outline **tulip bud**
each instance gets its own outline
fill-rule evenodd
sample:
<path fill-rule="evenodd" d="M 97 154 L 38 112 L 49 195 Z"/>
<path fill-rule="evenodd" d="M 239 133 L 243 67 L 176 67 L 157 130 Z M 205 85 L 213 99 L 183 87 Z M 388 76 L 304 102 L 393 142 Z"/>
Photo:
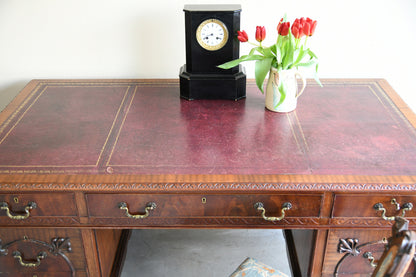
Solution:
<path fill-rule="evenodd" d="M 279 23 L 277 27 L 278 32 L 281 25 L 282 24 L 284 19 L 282 17 L 281 20 L 280 19 Z"/>
<path fill-rule="evenodd" d="M 297 39 L 301 38 L 304 35 L 303 30 L 303 23 L 305 22 L 304 18 L 300 18 L 302 19 L 296 19 L 292 25 L 291 29 L 293 36 Z"/>
<path fill-rule="evenodd" d="M 266 31 L 264 26 L 257 26 L 256 28 L 256 32 L 255 37 L 258 42 L 262 42 L 265 38 L 266 34 Z"/>
<path fill-rule="evenodd" d="M 248 41 L 248 37 L 247 33 L 243 30 L 244 31 L 237 31 L 238 35 L 237 37 L 240 42 L 246 42 Z"/>
<path fill-rule="evenodd" d="M 312 36 L 314 33 L 316 28 L 317 22 L 315 19 L 311 24 L 312 24 L 311 27 L 309 36 Z"/>
<path fill-rule="evenodd" d="M 308 36 L 312 36 L 315 30 L 317 23 L 317 21 L 313 21 L 313 20 L 309 18 L 308 17 L 304 23 L 303 28 L 303 33 Z"/>
<path fill-rule="evenodd" d="M 277 27 L 278 34 L 282 36 L 287 36 L 289 32 L 290 24 L 290 22 L 282 22 L 283 20 L 283 18 L 282 18 L 279 23 Z"/>
<path fill-rule="evenodd" d="M 311 27 L 312 27 L 310 23 L 309 22 L 305 22 L 302 27 L 302 31 L 305 35 L 310 36 L 311 31 Z"/>

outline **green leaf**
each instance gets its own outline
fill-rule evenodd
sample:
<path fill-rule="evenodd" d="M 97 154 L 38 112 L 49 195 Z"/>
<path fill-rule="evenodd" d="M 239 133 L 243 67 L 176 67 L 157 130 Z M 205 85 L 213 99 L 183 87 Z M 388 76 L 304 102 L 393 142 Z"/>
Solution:
<path fill-rule="evenodd" d="M 276 55 L 276 48 L 277 48 L 276 44 L 273 44 L 273 45 L 269 47 L 273 54 Z"/>
<path fill-rule="evenodd" d="M 238 59 L 228 62 L 225 63 L 217 66 L 219 68 L 225 69 L 229 69 L 234 67 L 241 63 L 244 60 Z"/>
<path fill-rule="evenodd" d="M 273 45 L 275 46 L 274 49 L 273 48 L 276 58 L 277 64 L 281 64 L 282 60 L 281 61 L 282 57 L 281 51 L 279 47 L 276 46 L 278 45 Z"/>
<path fill-rule="evenodd" d="M 316 65 L 317 64 L 317 60 L 316 59 L 312 59 L 306 62 L 297 64 L 297 67 L 302 67 L 309 68 Z"/>
<path fill-rule="evenodd" d="M 285 55 L 282 62 L 283 64 L 283 69 L 290 69 L 293 63 L 294 49 L 294 45 L 293 45 L 291 40 L 289 40 L 287 44 L 285 46 Z"/>
<path fill-rule="evenodd" d="M 256 47 L 252 48 L 248 55 L 250 55 L 248 56 L 254 55 L 255 51 L 260 52 L 258 53 L 263 54 L 263 48 L 259 46 L 260 47 Z"/>
<path fill-rule="evenodd" d="M 227 62 L 216 67 L 218 67 L 224 69 L 228 69 L 232 68 L 236 66 L 242 62 L 255 60 L 259 60 L 264 58 L 264 56 L 258 55 L 245 55 L 241 57 L 241 58 Z"/>
<path fill-rule="evenodd" d="M 318 70 L 318 62 L 316 65 L 315 72 L 313 77 L 314 79 L 318 84 L 318 86 L 319 84 L 322 88 L 323 86 L 319 79 L 317 74 Z"/>
<path fill-rule="evenodd" d="M 314 76 L 314 79 L 320 87 L 324 87 L 323 86 L 318 77 L 317 74 L 314 74 L 313 78 Z"/>
<path fill-rule="evenodd" d="M 308 48 L 307 51 L 309 55 L 313 58 L 318 59 L 316 55 Z"/>
<path fill-rule="evenodd" d="M 271 65 L 273 58 L 266 58 L 256 61 L 255 66 L 255 75 L 256 83 L 261 92 L 264 93 L 263 88 L 263 84 L 265 79 L 267 75 L 270 70 Z"/>
<path fill-rule="evenodd" d="M 264 56 L 267 58 L 274 58 L 276 57 L 274 53 L 273 52 L 273 51 L 272 47 L 265 48 L 264 51 Z"/>
<path fill-rule="evenodd" d="M 275 100 L 273 104 L 275 105 L 275 109 L 276 108 L 285 100 L 286 96 L 286 89 L 285 82 L 279 82 L 278 88 L 280 96 L 279 102 L 278 103 L 275 98 L 274 100 Z M 273 85 L 273 89 L 275 90 L 275 88 Z"/>
<path fill-rule="evenodd" d="M 299 63 L 305 58 L 308 53 L 308 52 L 303 50 L 303 44 L 300 49 L 299 49 L 296 54 L 295 52 L 295 57 L 297 54 L 297 57 L 293 65 L 294 66 L 298 66 Z"/>
<path fill-rule="evenodd" d="M 282 52 L 282 58 L 283 56 L 282 63 L 282 69 L 284 70 L 289 69 L 293 67 L 294 57 L 294 53 L 296 49 L 296 42 L 294 37 L 292 34 L 290 29 L 289 28 L 289 33 L 285 42 L 282 47 L 283 51 Z"/>

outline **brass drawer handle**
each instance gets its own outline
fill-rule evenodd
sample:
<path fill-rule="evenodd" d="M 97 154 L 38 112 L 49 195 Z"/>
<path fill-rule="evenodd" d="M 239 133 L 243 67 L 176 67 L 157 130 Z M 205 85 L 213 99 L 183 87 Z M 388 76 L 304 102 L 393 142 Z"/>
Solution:
<path fill-rule="evenodd" d="M 292 208 L 292 204 L 289 202 L 285 202 L 282 206 L 281 212 L 281 216 L 279 217 L 269 217 L 265 215 L 266 211 L 262 202 L 257 202 L 253 207 L 259 211 L 262 211 L 262 218 L 268 221 L 278 221 L 282 220 L 285 216 L 285 212 L 286 210 L 290 210 Z"/>
<path fill-rule="evenodd" d="M 395 205 L 397 211 L 402 211 L 401 217 L 404 217 L 406 212 L 412 210 L 413 206 L 413 204 L 411 203 L 404 203 L 404 204 L 400 206 L 399 202 L 398 204 L 395 198 L 394 197 L 391 201 L 391 204 Z M 395 220 L 395 216 L 386 216 L 386 210 L 383 205 L 382 203 L 377 203 L 372 207 L 377 211 L 382 211 L 381 219 L 382 218 L 388 221 L 393 221 Z"/>
<path fill-rule="evenodd" d="M 37 208 L 37 204 L 34 202 L 29 202 L 25 208 L 24 210 L 25 210 L 24 214 L 22 214 L 12 215 L 10 211 L 9 206 L 6 202 L 0 202 L 0 208 L 1 210 L 5 210 L 8 217 L 12 219 L 20 220 L 27 219 L 30 215 L 30 210 Z"/>
<path fill-rule="evenodd" d="M 118 205 L 119 209 L 124 210 L 127 217 L 135 219 L 141 219 L 145 218 L 149 216 L 149 211 L 156 209 L 157 206 L 156 203 L 152 202 L 147 203 L 145 210 L 145 214 L 135 214 L 137 215 L 130 214 L 127 203 L 125 202 L 120 202 Z"/>
<path fill-rule="evenodd" d="M 14 251 L 13 253 L 13 257 L 18 260 L 20 265 L 24 267 L 36 267 L 40 265 L 42 259 L 46 258 L 47 255 L 45 251 L 44 253 L 43 251 L 38 254 L 36 258 L 36 262 L 29 262 L 23 261 L 22 254 L 18 251 Z"/>
<path fill-rule="evenodd" d="M 367 259 L 370 263 L 371 267 L 375 268 L 376 266 L 377 268 L 377 263 L 375 262 L 375 258 L 373 256 L 371 252 L 366 252 L 363 254 L 363 258 Z"/>

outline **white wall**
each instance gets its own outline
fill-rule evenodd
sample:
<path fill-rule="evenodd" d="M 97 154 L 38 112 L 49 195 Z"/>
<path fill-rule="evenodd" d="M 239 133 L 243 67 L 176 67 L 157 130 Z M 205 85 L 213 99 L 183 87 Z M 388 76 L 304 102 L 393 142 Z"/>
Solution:
<path fill-rule="evenodd" d="M 183 5 L 193 3 L 226 3 L 222 1 L 173 0 L 0 0 L 0 111 L 29 80 L 36 78 L 177 78 L 180 66 L 185 62 Z M 286 12 L 289 19 L 305 16 L 318 20 L 318 26 L 310 45 L 320 59 L 320 77 L 364 78 L 369 77 L 386 78 L 412 109 L 416 111 L 415 59 L 416 37 L 416 0 L 243 0 L 237 1 L 229 0 L 226 2 L 242 4 L 242 27 L 253 37 L 256 24 L 266 26 L 268 41 L 275 41 L 276 24 Z M 253 64 L 246 64 L 248 77 L 254 78 Z M 247 48 L 242 44 L 241 53 L 247 53 Z"/>

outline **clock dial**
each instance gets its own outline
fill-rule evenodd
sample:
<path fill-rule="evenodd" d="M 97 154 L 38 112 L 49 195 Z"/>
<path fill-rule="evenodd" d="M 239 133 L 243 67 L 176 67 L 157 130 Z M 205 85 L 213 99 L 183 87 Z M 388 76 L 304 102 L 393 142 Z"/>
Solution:
<path fill-rule="evenodd" d="M 211 51 L 215 51 L 220 49 L 227 43 L 228 39 L 228 31 L 224 23 L 216 19 L 209 19 L 202 22 L 197 29 L 196 36 L 197 40 L 201 47 L 207 50 Z"/>

